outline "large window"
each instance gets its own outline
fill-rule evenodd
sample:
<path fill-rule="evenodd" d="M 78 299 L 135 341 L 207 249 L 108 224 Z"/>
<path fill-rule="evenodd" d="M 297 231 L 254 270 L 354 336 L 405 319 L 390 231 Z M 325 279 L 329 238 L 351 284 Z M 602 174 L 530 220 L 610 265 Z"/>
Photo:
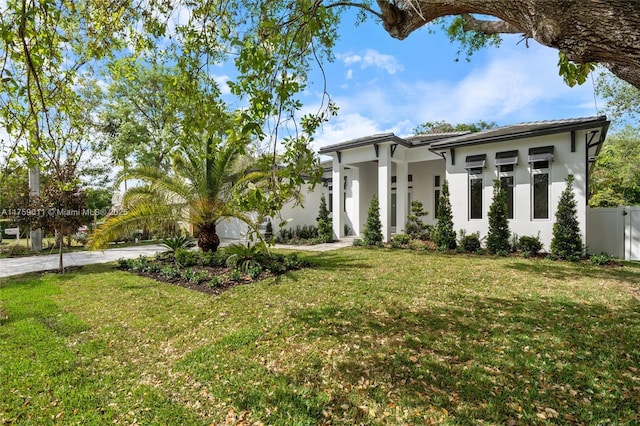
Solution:
<path fill-rule="evenodd" d="M 441 192 L 441 179 L 439 175 L 435 175 L 434 178 L 434 217 L 438 217 L 439 207 L 439 203 Z"/>
<path fill-rule="evenodd" d="M 482 155 L 467 156 L 465 163 L 465 168 L 467 169 L 469 177 L 469 219 L 482 219 L 483 215 L 483 176 L 482 176 L 486 160 L 486 154 L 480 154 Z"/>
<path fill-rule="evenodd" d="M 548 170 L 540 169 L 535 169 L 532 174 L 532 201 L 533 219 L 549 219 L 549 175 Z"/>
<path fill-rule="evenodd" d="M 498 170 L 498 174 L 506 194 L 507 210 L 509 220 L 514 218 L 515 200 L 515 176 L 514 171 L 518 161 L 518 150 L 508 151 L 496 153 L 495 163 Z"/>
<path fill-rule="evenodd" d="M 531 148 L 529 151 L 529 155 L 528 159 L 531 167 L 531 189 L 532 219 L 550 219 L 550 165 L 554 157 L 554 146 Z"/>
<path fill-rule="evenodd" d="M 514 219 L 514 177 L 513 172 L 508 173 L 504 172 L 500 172 L 500 177 L 502 188 L 504 189 L 506 196 L 507 209 L 508 219 Z"/>
<path fill-rule="evenodd" d="M 482 194 L 483 188 L 482 169 L 469 169 L 469 215 L 470 219 L 482 219 Z"/>

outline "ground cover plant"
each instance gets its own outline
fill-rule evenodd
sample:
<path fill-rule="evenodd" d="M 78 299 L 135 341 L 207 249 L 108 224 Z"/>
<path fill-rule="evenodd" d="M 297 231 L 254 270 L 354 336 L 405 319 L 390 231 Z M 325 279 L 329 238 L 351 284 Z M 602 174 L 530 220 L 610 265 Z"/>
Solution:
<path fill-rule="evenodd" d="M 119 269 L 165 282 L 207 293 L 218 294 L 238 284 L 246 284 L 290 271 L 310 266 L 308 261 L 299 257 L 296 252 L 284 254 L 268 251 L 264 244 L 234 244 L 214 252 L 204 252 L 187 248 L 192 245 L 189 239 L 175 238 L 170 241 L 163 240 L 166 247 L 174 247 L 168 251 L 149 257 L 142 256 L 131 259 L 119 259 L 118 264 Z"/>
<path fill-rule="evenodd" d="M 640 400 L 640 302 L 638 298 L 640 267 L 636 262 L 605 268 L 585 263 L 556 262 L 539 258 L 466 256 L 431 251 L 351 248 L 303 255 L 318 266 L 273 277 L 212 296 L 114 269 L 112 265 L 91 266 L 65 274 L 32 275 L 0 280 L 0 422 L 7 424 L 273 424 L 277 425 L 354 424 L 390 425 L 413 424 L 638 424 Z"/>

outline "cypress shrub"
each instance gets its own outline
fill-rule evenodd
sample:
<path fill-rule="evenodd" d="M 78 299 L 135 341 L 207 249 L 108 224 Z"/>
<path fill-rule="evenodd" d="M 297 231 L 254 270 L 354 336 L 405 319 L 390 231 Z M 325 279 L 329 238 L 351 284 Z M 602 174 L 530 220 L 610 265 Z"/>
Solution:
<path fill-rule="evenodd" d="M 571 174 L 566 180 L 567 184 L 561 195 L 556 213 L 556 220 L 553 226 L 553 235 L 550 247 L 552 255 L 557 258 L 573 261 L 577 261 L 582 257 L 583 251 L 583 244 L 577 214 L 577 203 L 573 191 L 573 182 L 574 178 Z"/>
<path fill-rule="evenodd" d="M 493 199 L 488 213 L 489 225 L 486 243 L 487 250 L 492 254 L 505 254 L 509 252 L 511 248 L 510 238 L 511 234 L 509 229 L 508 216 L 508 210 L 506 198 L 506 192 L 500 179 L 494 180 L 493 195 Z"/>

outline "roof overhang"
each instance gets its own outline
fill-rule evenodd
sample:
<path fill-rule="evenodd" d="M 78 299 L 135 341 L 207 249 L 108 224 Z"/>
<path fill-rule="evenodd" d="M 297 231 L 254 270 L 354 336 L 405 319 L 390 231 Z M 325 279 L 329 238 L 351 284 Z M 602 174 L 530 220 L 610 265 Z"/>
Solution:
<path fill-rule="evenodd" d="M 601 127 L 601 140 L 604 140 L 610 123 L 605 116 L 587 118 L 528 123 L 491 129 L 479 132 L 452 138 L 432 143 L 429 149 L 435 152 L 444 152 L 450 149 L 454 148 L 506 141 L 543 136 L 573 131 L 586 130 Z"/>
<path fill-rule="evenodd" d="M 411 144 L 406 140 L 397 136 L 392 133 L 386 133 L 384 134 L 378 134 L 366 137 L 351 140 L 336 144 L 326 146 L 319 149 L 319 154 L 328 155 L 337 152 L 360 147 L 385 143 L 401 145 L 405 147 L 411 147 Z"/>

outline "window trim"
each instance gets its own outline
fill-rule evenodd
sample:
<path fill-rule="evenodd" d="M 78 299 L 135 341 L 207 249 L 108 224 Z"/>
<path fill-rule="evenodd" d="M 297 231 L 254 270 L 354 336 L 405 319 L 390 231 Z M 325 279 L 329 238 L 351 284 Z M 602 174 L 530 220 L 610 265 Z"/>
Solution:
<path fill-rule="evenodd" d="M 481 168 L 472 168 L 468 170 L 468 220 L 484 220 L 484 173 L 477 173 Z M 472 193 L 472 181 L 479 180 L 480 182 L 479 188 L 480 194 L 480 217 L 473 217 L 473 208 L 472 204 L 473 200 Z"/>
<path fill-rule="evenodd" d="M 551 174 L 551 166 L 549 163 L 547 168 L 536 168 L 535 164 L 544 160 L 539 160 L 531 163 L 530 174 L 530 202 L 531 204 L 530 209 L 531 221 L 547 221 L 551 220 L 552 213 L 551 210 L 551 189 L 552 185 Z M 547 217 L 535 217 L 535 189 L 534 180 L 537 175 L 547 175 Z"/>

